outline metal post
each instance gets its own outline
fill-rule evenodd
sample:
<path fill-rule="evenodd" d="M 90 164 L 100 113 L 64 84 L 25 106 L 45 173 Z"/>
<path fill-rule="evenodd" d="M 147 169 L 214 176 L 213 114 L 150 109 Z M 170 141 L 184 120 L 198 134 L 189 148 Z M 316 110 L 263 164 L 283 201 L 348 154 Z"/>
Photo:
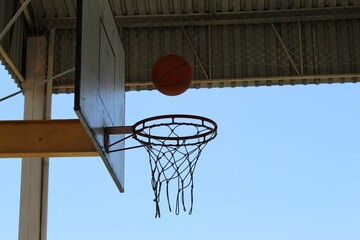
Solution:
<path fill-rule="evenodd" d="M 19 240 L 46 240 L 46 223 L 47 203 L 48 193 L 47 195 L 48 179 L 48 158 L 24 158 L 22 162 L 21 184 L 20 207 L 19 232 Z M 27 52 L 25 89 L 42 81 L 46 78 L 46 37 L 30 37 L 27 41 Z M 46 103 L 52 96 L 46 96 L 46 90 L 44 85 L 28 89 L 25 93 L 24 119 L 28 120 L 43 119 L 46 115 Z"/>

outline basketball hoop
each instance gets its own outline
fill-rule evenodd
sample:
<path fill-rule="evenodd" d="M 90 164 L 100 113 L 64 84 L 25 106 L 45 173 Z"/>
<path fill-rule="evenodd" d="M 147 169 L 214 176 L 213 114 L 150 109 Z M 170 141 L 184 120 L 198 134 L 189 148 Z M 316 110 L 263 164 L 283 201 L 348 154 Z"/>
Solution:
<path fill-rule="evenodd" d="M 106 144 L 108 153 L 140 147 L 144 147 L 147 151 L 149 155 L 149 161 L 151 169 L 151 182 L 154 195 L 154 200 L 156 204 L 156 212 L 155 217 L 160 217 L 160 204 L 161 194 L 164 187 L 168 204 L 169 211 L 172 211 L 172 203 L 170 195 L 171 190 L 170 186 L 176 185 L 175 210 L 175 214 L 179 214 L 181 205 L 185 213 L 187 210 L 187 204 L 185 200 L 186 196 L 190 197 L 189 209 L 188 213 L 192 214 L 193 202 L 194 173 L 200 154 L 209 141 L 213 140 L 217 134 L 217 125 L 213 120 L 203 117 L 191 115 L 179 115 L 165 115 L 148 118 L 135 123 L 132 127 L 114 128 L 105 129 L 106 135 L 112 134 L 129 132 L 131 135 L 123 139 L 111 144 Z M 131 136 L 141 144 L 138 146 L 122 149 L 109 149 L 118 143 L 125 140 Z"/>

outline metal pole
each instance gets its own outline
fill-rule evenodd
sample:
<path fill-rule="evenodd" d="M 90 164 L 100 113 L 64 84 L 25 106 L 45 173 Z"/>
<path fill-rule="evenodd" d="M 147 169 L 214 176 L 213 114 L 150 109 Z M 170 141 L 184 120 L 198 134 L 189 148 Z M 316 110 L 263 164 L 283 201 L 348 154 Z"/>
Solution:
<path fill-rule="evenodd" d="M 9 22 L 5 28 L 4 28 L 0 34 L 0 41 L 1 41 L 3 37 L 4 37 L 7 32 L 15 22 L 26 7 L 30 2 L 32 0 L 26 0 L 22 6 L 20 8 Z"/>

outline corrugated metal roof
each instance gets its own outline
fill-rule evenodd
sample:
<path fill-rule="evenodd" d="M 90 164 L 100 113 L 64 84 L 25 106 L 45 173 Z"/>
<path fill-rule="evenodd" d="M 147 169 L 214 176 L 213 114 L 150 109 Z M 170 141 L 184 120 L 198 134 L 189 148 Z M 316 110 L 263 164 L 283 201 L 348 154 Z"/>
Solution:
<path fill-rule="evenodd" d="M 336 0 L 314 0 L 310 1 L 302 0 L 294 0 L 290 1 L 278 0 L 171 0 L 167 1 L 157 0 L 127 0 L 123 1 L 109 0 L 114 11 L 114 15 L 119 16 L 123 15 L 127 16 L 134 15 L 151 15 L 174 14 L 222 13 L 249 11 L 260 11 L 290 9 L 306 9 L 313 8 L 336 7 L 345 7 L 359 5 L 359 1 L 352 1 L 346 0 L 342 1 Z"/>
<path fill-rule="evenodd" d="M 151 29 L 130 29 L 123 30 L 122 35 L 127 54 L 127 79 L 130 90 L 151 88 L 151 84 L 140 87 L 140 82 L 150 82 L 150 73 L 152 65 L 160 56 L 175 53 L 184 57 L 190 62 L 194 69 L 194 77 L 196 84 L 192 87 L 225 87 L 296 84 L 323 83 L 330 83 L 337 80 L 332 79 L 331 74 L 353 74 L 360 73 L 360 48 L 358 44 L 360 40 L 360 20 L 331 21 L 294 23 L 265 24 L 214 26 L 210 27 L 168 28 L 156 33 Z M 311 79 L 305 76 L 317 76 L 322 76 L 317 79 Z M 345 81 L 353 81 L 351 78 Z"/>
<path fill-rule="evenodd" d="M 191 87 L 224 87 L 298 84 L 358 81 L 360 74 L 360 51 L 357 43 L 360 42 L 360 0 L 219 0 L 109 0 L 126 52 L 126 78 L 128 90 L 153 89 L 149 78 L 151 67 L 155 60 L 162 55 L 174 53 L 184 56 L 193 65 L 195 82 Z M 32 0 L 26 12 L 32 19 L 22 17 L 19 21 L 17 28 L 12 30 L 0 44 L 9 55 L 12 62 L 24 74 L 24 46 L 17 49 L 11 46 L 24 45 L 26 36 L 44 34 L 48 37 L 50 28 L 55 29 L 55 37 L 54 74 L 58 74 L 72 68 L 75 61 L 75 36 L 76 0 Z M 55 92 L 73 92 L 74 74 L 68 74 L 54 81 Z M 7 22 L 19 6 L 19 0 L 7 1 L 13 11 L 6 19 L 0 17 L 0 29 Z M 11 8 L 7 6 L 2 10 Z"/>
<path fill-rule="evenodd" d="M 292 10 L 322 8 L 330 8 L 360 6 L 360 0 L 354 0 L 273 0 L 169 0 L 165 1 L 161 0 L 108 0 L 115 16 L 143 16 L 177 14 L 196 14 L 219 13 L 226 13 L 254 11 Z M 76 17 L 76 0 L 55 0 L 51 1 L 43 0 L 32 0 L 31 4 L 35 14 L 38 17 L 55 18 Z"/>

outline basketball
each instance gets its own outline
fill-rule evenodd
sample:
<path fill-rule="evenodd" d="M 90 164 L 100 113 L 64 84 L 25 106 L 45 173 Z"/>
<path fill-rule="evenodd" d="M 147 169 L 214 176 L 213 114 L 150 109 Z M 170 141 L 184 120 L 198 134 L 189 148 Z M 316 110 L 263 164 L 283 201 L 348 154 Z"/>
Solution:
<path fill-rule="evenodd" d="M 183 93 L 189 88 L 192 81 L 192 69 L 190 64 L 183 58 L 177 55 L 167 55 L 158 59 L 153 66 L 152 71 L 152 81 L 155 88 L 162 93 L 168 96 L 175 96 Z"/>

